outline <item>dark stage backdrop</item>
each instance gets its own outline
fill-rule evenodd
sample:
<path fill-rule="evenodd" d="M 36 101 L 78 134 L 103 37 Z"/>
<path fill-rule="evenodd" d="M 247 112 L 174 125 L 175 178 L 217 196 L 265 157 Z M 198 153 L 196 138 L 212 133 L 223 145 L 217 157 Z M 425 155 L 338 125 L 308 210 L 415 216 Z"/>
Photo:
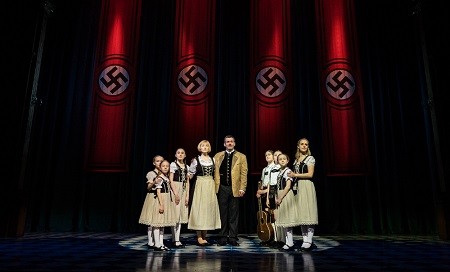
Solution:
<path fill-rule="evenodd" d="M 91 105 L 93 101 L 93 84 L 96 80 L 96 54 L 102 1 L 51 1 L 54 7 L 50 13 L 39 2 L 17 1 L 8 5 L 8 38 L 4 42 L 8 51 L 4 52 L 13 84 L 5 90 L 7 99 L 2 118 L 4 125 L 4 182 L 2 192 L 2 234 L 15 235 L 36 231 L 79 231 L 145 232 L 145 226 L 137 224 L 145 194 L 145 175 L 152 167 L 152 157 L 158 153 L 173 161 L 176 146 L 184 146 L 188 151 L 188 160 L 196 155 L 196 146 L 201 138 L 191 139 L 178 134 L 176 143 L 170 141 L 173 129 L 170 117 L 173 110 L 174 46 L 176 14 L 176 1 L 142 1 L 140 23 L 134 36 L 140 37 L 137 46 L 134 80 L 134 94 L 129 132 L 130 150 L 125 169 L 117 172 L 88 171 L 85 167 Z M 266 146 L 271 149 L 282 148 L 293 160 L 298 138 L 307 137 L 316 160 L 315 181 L 319 207 L 319 224 L 316 234 L 444 234 L 448 217 L 448 171 L 442 166 L 449 165 L 448 133 L 443 128 L 449 124 L 444 117 L 448 112 L 445 80 L 448 76 L 448 50 L 440 41 L 449 35 L 449 20 L 444 11 L 445 1 L 412 1 L 408 0 L 354 1 L 355 33 L 351 38 L 357 44 L 369 154 L 367 174 L 327 176 L 324 136 L 329 134 L 324 124 L 322 88 L 316 23 L 315 0 L 290 1 L 290 54 L 289 65 L 291 80 L 293 111 L 278 117 L 277 122 L 290 122 L 291 131 L 277 131 L 275 135 L 278 146 Z M 250 1 L 217 0 L 215 6 L 214 45 L 214 79 L 212 107 L 209 113 L 213 126 L 208 135 L 214 153 L 223 149 L 223 136 L 233 134 L 237 141 L 236 149 L 249 155 L 249 165 L 264 165 L 264 150 L 252 158 L 254 144 L 250 106 L 252 83 Z M 241 202 L 240 217 L 240 233 L 256 233 L 256 186 L 261 169 L 250 169 L 248 190 Z M 183 128 L 195 126 L 198 119 L 194 116 L 183 116 Z M 196 1 L 183 1 L 195 5 Z"/>

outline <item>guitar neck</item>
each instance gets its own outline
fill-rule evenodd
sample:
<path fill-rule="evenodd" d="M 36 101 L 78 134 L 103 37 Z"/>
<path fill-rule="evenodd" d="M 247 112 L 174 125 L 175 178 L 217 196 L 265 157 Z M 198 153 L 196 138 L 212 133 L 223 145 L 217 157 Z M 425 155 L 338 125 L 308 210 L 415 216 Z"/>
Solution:
<path fill-rule="evenodd" d="M 259 211 L 262 211 L 262 206 L 261 195 L 258 199 L 258 205 Z M 260 186 L 257 186 L 261 189 L 262 189 L 262 185 L 260 181 L 258 184 Z"/>

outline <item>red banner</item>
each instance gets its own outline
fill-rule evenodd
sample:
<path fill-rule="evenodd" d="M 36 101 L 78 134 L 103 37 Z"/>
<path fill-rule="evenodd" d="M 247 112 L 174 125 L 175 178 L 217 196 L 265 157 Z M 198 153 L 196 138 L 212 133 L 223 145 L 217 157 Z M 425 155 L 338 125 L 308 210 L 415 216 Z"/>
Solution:
<path fill-rule="evenodd" d="M 354 0 L 316 0 L 316 15 L 318 42 L 319 65 L 321 81 L 321 90 L 323 97 L 323 117 L 324 147 L 327 175 L 331 176 L 348 175 L 363 175 L 368 173 L 369 169 L 368 141 L 366 127 L 363 94 L 360 72 L 354 9 Z"/>
<path fill-rule="evenodd" d="M 176 15 L 174 45 L 174 65 L 172 95 L 170 110 L 171 135 L 170 144 L 170 152 L 175 152 L 176 147 L 184 147 L 189 158 L 198 154 L 197 145 L 201 140 L 206 139 L 212 143 L 213 121 L 213 98 L 214 78 L 215 26 L 216 0 L 181 0 L 176 2 Z"/>
<path fill-rule="evenodd" d="M 133 111 L 135 95 L 137 53 L 140 29 L 141 0 L 103 0 L 102 5 L 96 53 L 95 72 L 93 86 L 93 99 L 88 133 L 88 143 L 86 165 L 87 171 L 104 172 L 127 172 L 131 145 L 133 121 Z"/>
<path fill-rule="evenodd" d="M 290 0 L 251 0 L 251 55 L 250 98 L 251 104 L 250 108 L 251 142 L 250 171 L 257 175 L 267 165 L 264 154 L 267 149 L 280 150 L 289 154 L 295 151 L 296 141 L 293 134 L 293 114 L 292 99 L 291 58 L 290 31 L 291 27 Z"/>

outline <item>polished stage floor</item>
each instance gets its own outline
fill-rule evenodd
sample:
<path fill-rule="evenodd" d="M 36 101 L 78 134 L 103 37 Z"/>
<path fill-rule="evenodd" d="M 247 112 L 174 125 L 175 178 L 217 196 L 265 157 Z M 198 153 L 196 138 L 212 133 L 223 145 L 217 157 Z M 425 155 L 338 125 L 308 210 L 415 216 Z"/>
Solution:
<path fill-rule="evenodd" d="M 296 251 L 282 252 L 277 249 L 261 245 L 256 235 L 240 235 L 238 247 L 213 245 L 206 247 L 196 246 L 193 233 L 181 234 L 185 247 L 164 252 L 149 250 L 146 246 L 147 236 L 142 234 L 94 233 L 27 233 L 22 238 L 0 238 L 0 271 L 173 271 L 339 271 L 450 271 L 450 241 L 443 241 L 433 236 L 315 236 L 316 249 L 312 252 L 304 253 Z M 301 243 L 300 236 L 295 236 L 295 247 L 299 247 Z M 165 245 L 170 246 L 170 234 L 165 234 Z M 211 234 L 208 242 L 215 243 L 217 237 Z"/>

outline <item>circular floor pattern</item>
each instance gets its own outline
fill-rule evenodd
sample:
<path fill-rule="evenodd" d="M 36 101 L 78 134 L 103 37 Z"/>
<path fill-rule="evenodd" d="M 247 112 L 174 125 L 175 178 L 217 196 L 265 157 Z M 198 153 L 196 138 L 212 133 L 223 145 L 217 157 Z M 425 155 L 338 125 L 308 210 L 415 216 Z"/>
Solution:
<path fill-rule="evenodd" d="M 214 236 L 209 237 L 210 246 L 202 247 L 197 246 L 194 234 L 190 235 L 182 235 L 181 241 L 184 243 L 185 247 L 178 249 L 173 248 L 167 252 L 188 253 L 196 253 L 199 251 L 214 253 L 233 251 L 249 253 L 276 253 L 281 251 L 275 248 L 260 245 L 260 241 L 257 236 L 251 235 L 239 236 L 239 246 L 235 247 L 230 245 L 222 246 L 218 246 L 214 237 Z M 145 235 L 124 239 L 119 241 L 120 246 L 135 250 L 148 251 L 147 244 L 147 236 Z M 340 246 L 339 242 L 334 240 L 318 236 L 314 238 L 314 242 L 317 247 L 314 251 L 321 251 Z M 169 247 L 172 245 L 170 234 L 164 234 L 164 244 Z M 301 244 L 301 236 L 294 236 L 295 243 L 294 248 L 298 249 Z"/>

